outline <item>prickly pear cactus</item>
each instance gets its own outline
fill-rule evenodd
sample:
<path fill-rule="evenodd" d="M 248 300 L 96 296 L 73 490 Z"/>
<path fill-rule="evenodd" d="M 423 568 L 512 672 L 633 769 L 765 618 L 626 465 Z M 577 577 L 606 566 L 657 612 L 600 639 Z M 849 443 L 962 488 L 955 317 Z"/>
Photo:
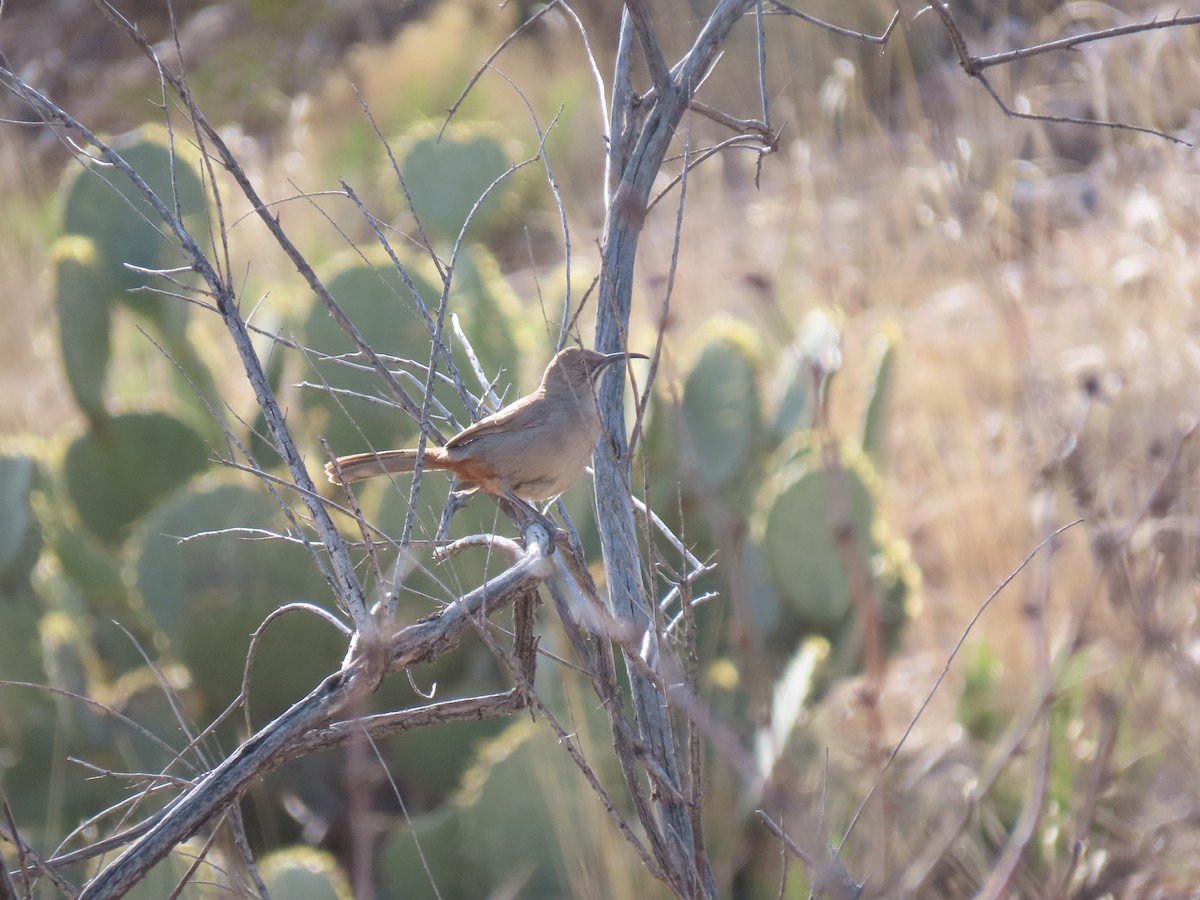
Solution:
<path fill-rule="evenodd" d="M 468 897 L 473 895 L 484 882 L 482 872 L 471 858 L 471 848 L 463 842 L 460 811 L 451 805 L 445 803 L 435 811 L 414 817 L 411 826 L 395 826 L 381 842 L 379 853 L 380 883 L 394 888 L 402 884 L 405 900 L 437 900 L 444 897 Z M 433 885 L 429 878 L 419 876 L 427 870 L 433 873 Z"/>
<path fill-rule="evenodd" d="M 369 399 L 388 396 L 379 376 L 361 356 L 354 359 L 355 369 L 339 361 L 309 356 L 312 371 L 303 373 L 304 381 L 327 384 L 338 392 L 352 391 L 361 397 L 307 389 L 300 396 L 310 427 L 327 438 L 336 452 L 387 447 L 400 436 L 413 435 L 415 427 L 402 412 Z M 416 313 L 411 293 L 391 264 L 379 259 L 379 265 L 351 264 L 327 280 L 327 288 L 375 352 L 428 363 L 430 334 Z M 327 357 L 355 353 L 358 349 L 320 302 L 314 302 L 301 329 L 305 346 Z M 434 304 L 440 293 L 413 272 L 413 281 L 426 304 Z"/>
<path fill-rule="evenodd" d="M 876 466 L 882 464 L 886 449 L 887 409 L 893 382 L 894 358 L 897 335 L 891 331 L 879 333 L 872 338 L 868 351 L 872 359 L 874 370 L 863 416 L 861 442 L 862 448 Z"/>
<path fill-rule="evenodd" d="M 80 409 L 93 422 L 105 418 L 104 394 L 110 354 L 111 313 L 110 302 L 119 292 L 111 270 L 101 262 L 99 248 L 91 237 L 72 235 L 58 239 L 54 246 L 56 312 L 59 325 L 61 353 L 69 386 Z"/>
<path fill-rule="evenodd" d="M 96 429 L 107 414 L 104 395 L 110 359 L 110 334 L 115 306 L 125 307 L 144 319 L 171 360 L 168 377 L 192 425 L 215 442 L 224 436 L 198 394 L 219 408 L 219 391 L 188 330 L 188 303 L 148 288 L 174 288 L 170 283 L 136 269 L 173 269 L 172 279 L 187 279 L 188 275 L 177 271 L 185 259 L 154 208 L 121 172 L 107 167 L 85 167 L 68 180 L 64 188 L 62 236 L 54 246 L 56 309 L 59 321 L 61 349 L 69 385 L 77 403 Z M 194 167 L 179 155 L 173 156 L 164 137 L 147 128 L 124 140 L 113 140 L 114 147 L 170 210 L 181 212 L 185 225 L 196 235 L 207 235 L 205 191 Z"/>
<path fill-rule="evenodd" d="M 176 656 L 188 667 L 196 684 L 204 685 L 204 698 L 215 712 L 238 693 L 250 636 L 268 614 L 289 601 L 323 602 L 330 592 L 303 546 L 267 537 L 287 528 L 274 500 L 264 493 L 234 485 L 222 485 L 214 488 L 183 490 L 159 505 L 141 521 L 130 543 L 136 556 L 136 584 L 145 608 L 167 639 Z M 251 685 L 251 707 L 263 714 L 282 711 L 336 666 L 345 645 L 341 634 L 320 620 L 305 614 L 290 614 L 274 622 L 259 645 Z M 295 647 L 305 646 L 305 653 L 296 654 Z"/>
<path fill-rule="evenodd" d="M 289 898 L 296 900 L 351 900 L 352 894 L 349 882 L 331 854 L 305 847 L 280 850 L 263 858 L 259 866 L 260 873 L 272 897 Z"/>
<path fill-rule="evenodd" d="M 760 447 L 762 422 L 757 366 L 759 351 L 751 333 L 730 323 L 719 332 L 703 349 L 686 380 L 682 408 L 686 446 L 706 483 L 717 488 L 731 485 L 752 462 Z"/>
<path fill-rule="evenodd" d="M 457 237 L 473 208 L 490 185 L 511 166 L 515 158 L 497 138 L 478 126 L 450 125 L 439 141 L 437 131 L 440 125 L 428 124 L 415 127 L 399 142 L 400 166 L 416 213 L 425 229 L 436 239 L 452 240 Z M 476 225 L 484 227 L 502 213 L 502 199 L 513 188 L 509 180 L 501 183 L 490 194 L 473 221 Z"/>
<path fill-rule="evenodd" d="M 82 522 L 96 536 L 110 544 L 120 543 L 134 521 L 144 514 L 158 501 L 207 466 L 209 450 L 199 435 L 180 421 L 164 413 L 128 413 L 108 419 L 102 427 L 85 433 L 71 443 L 64 461 L 64 474 L 67 491 Z"/>
<path fill-rule="evenodd" d="M 521 303 L 505 279 L 495 258 L 480 245 L 473 245 L 462 250 L 455 269 L 450 297 L 450 311 L 459 314 L 464 331 L 470 340 L 488 377 L 495 378 L 503 368 L 508 375 L 500 383 L 520 381 L 521 373 L 511 368 L 523 358 L 518 342 L 522 329 Z M 470 387 L 477 393 L 478 384 L 465 364 L 465 357 L 460 357 L 463 361 L 459 366 Z"/>
<path fill-rule="evenodd" d="M 129 293 L 149 283 L 152 277 L 130 270 L 129 265 L 146 268 L 177 267 L 182 258 L 166 236 L 158 214 L 128 178 L 110 168 L 88 166 L 78 172 L 66 186 L 62 233 L 87 238 L 93 242 L 101 277 L 96 283 L 96 302 L 120 302 L 165 326 L 169 319 L 183 315 L 185 305 L 172 298 L 153 293 Z M 170 208 L 177 202 L 184 215 L 197 219 L 205 215 L 205 192 L 194 167 L 175 157 L 161 136 L 146 129 L 127 140 L 114 142 L 116 150 Z"/>
<path fill-rule="evenodd" d="M 837 528 L 850 527 L 856 545 L 868 558 L 877 551 L 870 531 L 876 510 L 874 499 L 862 477 L 853 469 L 843 469 L 837 477 L 840 485 L 836 487 L 828 472 L 818 466 L 802 466 L 778 484 L 765 519 L 762 541 L 772 584 L 809 631 L 830 634 L 850 611 L 851 594 L 836 536 Z"/>
<path fill-rule="evenodd" d="M 29 577 L 40 553 L 43 541 L 42 531 L 31 507 L 31 494 L 37 472 L 37 465 L 32 456 L 13 453 L 0 455 L 0 544 L 0 597 L 13 593 L 23 593 L 29 589 Z"/>
<path fill-rule="evenodd" d="M 578 786 L 577 775 L 566 766 L 552 734 L 525 721 L 511 724 L 498 736 L 477 747 L 476 762 L 463 778 L 458 795 L 439 812 L 417 821 L 415 841 L 412 828 L 398 827 L 385 839 L 381 854 L 383 876 L 389 883 L 411 885 L 404 896 L 431 897 L 439 895 L 411 873 L 423 871 L 416 847 L 426 857 L 442 895 L 473 896 L 481 884 L 500 884 L 517 870 L 523 873 L 522 897 L 557 897 L 570 895 L 563 859 L 562 832 L 554 826 L 555 818 L 582 813 L 591 799 L 584 792 L 571 789 Z M 547 801 L 547 783 L 561 783 L 564 788 Z M 508 827 L 514 821 L 521 821 L 521 828 Z"/>

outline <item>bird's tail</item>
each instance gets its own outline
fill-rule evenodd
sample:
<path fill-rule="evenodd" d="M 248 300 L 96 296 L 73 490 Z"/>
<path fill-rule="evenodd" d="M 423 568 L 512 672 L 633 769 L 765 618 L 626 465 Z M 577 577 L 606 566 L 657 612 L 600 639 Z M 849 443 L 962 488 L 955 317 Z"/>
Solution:
<path fill-rule="evenodd" d="M 414 471 L 418 453 L 416 449 L 394 449 L 374 452 L 368 452 L 338 457 L 335 462 L 325 464 L 325 474 L 330 482 L 337 484 L 343 481 L 349 483 L 380 475 L 409 473 Z M 431 469 L 444 469 L 440 456 L 435 449 L 425 451 L 424 468 Z"/>

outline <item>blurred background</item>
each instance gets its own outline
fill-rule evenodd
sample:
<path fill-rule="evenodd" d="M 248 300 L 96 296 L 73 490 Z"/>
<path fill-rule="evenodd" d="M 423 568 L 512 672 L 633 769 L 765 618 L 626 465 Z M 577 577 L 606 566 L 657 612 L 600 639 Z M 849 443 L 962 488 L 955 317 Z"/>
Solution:
<path fill-rule="evenodd" d="M 765 18 L 767 92 L 779 153 L 732 149 L 690 172 L 680 233 L 677 186 L 649 213 L 642 238 L 630 349 L 664 353 L 640 435 L 633 483 L 700 558 L 718 564 L 695 588 L 701 693 L 783 803 L 776 821 L 814 815 L 836 846 L 871 787 L 879 783 L 841 854 L 870 896 L 971 897 L 1017 853 L 1009 896 L 1188 897 L 1200 880 L 1198 540 L 1200 165 L 1191 145 L 1134 131 L 1010 119 L 962 72 L 938 19 L 909 5 L 884 49 L 779 14 Z M 251 634 L 274 608 L 299 600 L 333 608 L 333 597 L 301 546 L 264 535 L 300 532 L 250 474 L 231 469 L 218 415 L 264 468 L 282 471 L 218 317 L 173 295 L 184 289 L 130 270 L 181 264 L 119 174 L 90 165 L 9 93 L 0 99 L 0 616 L 0 782 L 20 831 L 47 855 L 77 826 L 145 785 L 113 773 L 163 771 L 186 778 L 303 695 L 341 660 L 343 638 L 319 618 L 288 614 L 265 629 L 251 668 L 248 708 L 188 746 L 238 695 Z M 426 304 L 436 306 L 441 278 L 417 238 L 417 219 L 443 260 L 487 185 L 544 146 L 571 236 L 568 272 L 559 207 L 541 160 L 513 171 L 488 196 L 466 230 L 448 301 L 507 401 L 531 389 L 554 348 L 566 297 L 574 314 L 597 271 L 605 129 L 580 31 L 555 9 L 515 39 L 467 95 L 438 140 L 448 110 L 495 47 L 537 8 L 523 2 L 119 2 L 174 68 L 171 8 L 192 91 L 292 237 L 377 351 L 425 364 L 429 343 L 410 296 L 341 179 L 384 226 Z M 246 797 L 249 837 L 278 896 L 348 896 L 355 861 L 360 896 L 637 897 L 662 895 L 544 723 L 525 720 L 427 728 L 380 744 L 386 772 L 334 752 L 286 765 Z M 204 233 L 217 226 L 214 176 L 240 296 L 297 440 L 319 469 L 323 435 L 337 453 L 405 444 L 417 431 L 397 410 L 327 388 L 384 396 L 378 377 L 328 358 L 353 349 L 221 171 L 210 176 L 177 109 L 167 130 L 156 74 L 137 48 L 84 0 L 8 0 L 0 13 L 0 47 L 9 67 L 115 146 Z M 1200 29 L 1153 30 L 988 70 L 997 92 L 1016 110 L 1127 123 L 1195 142 L 1200 136 Z M 722 897 L 808 897 L 807 875 L 760 826 L 736 762 L 709 750 L 706 838 Z M 1010 2 L 954 5 L 972 52 L 982 55 L 1174 14 L 1152 3 Z M 699 98 L 737 118 L 762 117 L 753 19 L 737 28 Z M 538 690 L 572 725 L 600 774 L 616 772 L 594 695 L 566 666 L 542 659 Z M 436 566 L 425 556 L 407 579 L 402 614 L 413 622 L 501 567 L 480 555 Z M 442 699 L 505 688 L 501 667 L 475 639 L 412 676 Z M 849 29 L 881 35 L 896 7 L 814 0 L 803 11 Z M 729 132 L 695 113 L 685 117 L 659 187 Z M 651 2 L 668 58 L 685 53 L 708 7 Z M 575 5 L 607 80 L 620 21 L 614 3 Z M 406 483 L 365 487 L 363 511 L 386 535 L 401 533 Z M 165 860 L 135 896 L 166 896 L 200 845 Z M 565 496 L 589 555 L 600 560 L 586 483 Z M 887 771 L 879 777 L 972 619 L 1001 585 Z M 456 519 L 455 535 L 506 527 L 483 497 Z M 433 533 L 448 485 L 426 478 L 418 533 Z M 665 594 L 679 553 L 647 547 L 647 574 Z M 373 699 L 380 710 L 424 702 L 398 680 Z M 237 854 L 218 840 L 202 880 L 217 884 Z M 550 609 L 541 611 L 542 648 L 570 657 Z M 1009 582 L 1004 581 L 1054 531 L 1082 517 Z M 381 134 L 412 196 L 406 203 Z M 585 343 L 595 310 L 578 318 Z"/>

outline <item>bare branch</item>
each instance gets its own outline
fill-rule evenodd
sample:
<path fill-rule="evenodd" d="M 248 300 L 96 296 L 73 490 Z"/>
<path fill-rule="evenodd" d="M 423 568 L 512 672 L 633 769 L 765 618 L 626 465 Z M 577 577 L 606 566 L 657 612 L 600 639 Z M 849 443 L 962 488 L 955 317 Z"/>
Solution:
<path fill-rule="evenodd" d="M 661 96 L 667 96 L 672 88 L 672 78 L 663 51 L 653 24 L 651 13 L 646 0 L 625 0 L 625 7 L 628 11 L 649 69 L 654 86 Z"/>
<path fill-rule="evenodd" d="M 836 856 L 826 862 L 824 853 L 807 851 L 798 844 L 775 822 L 762 809 L 756 811 L 756 815 L 771 832 L 778 837 L 785 848 L 803 861 L 814 871 L 813 894 L 829 893 L 845 900 L 856 900 L 862 893 L 864 885 L 855 883 Z"/>
<path fill-rule="evenodd" d="M 1025 48 L 1003 52 L 983 57 L 969 57 L 969 74 L 994 66 L 1002 65 L 1045 53 L 1070 49 L 1085 44 L 1158 29 L 1194 25 L 1200 25 L 1200 15 L 1182 16 L 1177 13 L 1169 19 L 1153 19 L 1147 22 L 1121 26 L 1081 34 Z"/>
<path fill-rule="evenodd" d="M 1010 118 L 1065 124 L 1087 125 L 1146 134 L 1190 147 L 1191 143 L 1183 139 L 1158 130 L 1125 123 L 1079 117 L 1059 116 L 1015 111 L 1003 100 L 983 73 L 984 68 L 1022 58 L 1021 54 L 1007 59 L 1001 59 L 1005 54 L 984 58 L 990 61 L 986 66 L 980 64 L 981 60 L 971 55 L 963 35 L 946 0 L 930 0 L 930 6 L 938 16 L 947 32 L 961 67 L 970 76 L 978 80 L 1002 111 Z M 1075 44 L 1104 39 L 1104 35 L 1111 37 L 1157 28 L 1200 23 L 1200 16 L 1188 17 L 1176 17 L 1170 20 L 1155 21 L 1137 26 L 1127 26 L 1079 36 Z M 1028 56 L 1054 49 L 1067 49 L 1076 45 L 1063 42 L 1052 42 L 1063 46 L 1043 45 L 1019 53 Z"/>
<path fill-rule="evenodd" d="M 884 32 L 879 35 L 873 35 L 835 25 L 803 12 L 779 0 L 767 0 L 776 13 L 795 17 L 835 34 L 842 36 L 869 43 L 886 44 L 900 19 L 900 11 L 895 12 Z"/>

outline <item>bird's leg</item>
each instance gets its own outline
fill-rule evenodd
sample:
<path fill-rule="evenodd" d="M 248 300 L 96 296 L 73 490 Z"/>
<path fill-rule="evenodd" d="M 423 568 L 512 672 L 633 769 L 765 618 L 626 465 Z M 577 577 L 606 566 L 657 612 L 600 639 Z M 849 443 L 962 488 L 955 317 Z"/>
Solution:
<path fill-rule="evenodd" d="M 553 539 L 558 530 L 557 524 L 544 511 L 539 511 L 534 504 L 517 496 L 510 491 L 506 491 L 502 496 L 519 509 L 527 513 L 530 518 L 545 528 L 549 537 Z"/>

